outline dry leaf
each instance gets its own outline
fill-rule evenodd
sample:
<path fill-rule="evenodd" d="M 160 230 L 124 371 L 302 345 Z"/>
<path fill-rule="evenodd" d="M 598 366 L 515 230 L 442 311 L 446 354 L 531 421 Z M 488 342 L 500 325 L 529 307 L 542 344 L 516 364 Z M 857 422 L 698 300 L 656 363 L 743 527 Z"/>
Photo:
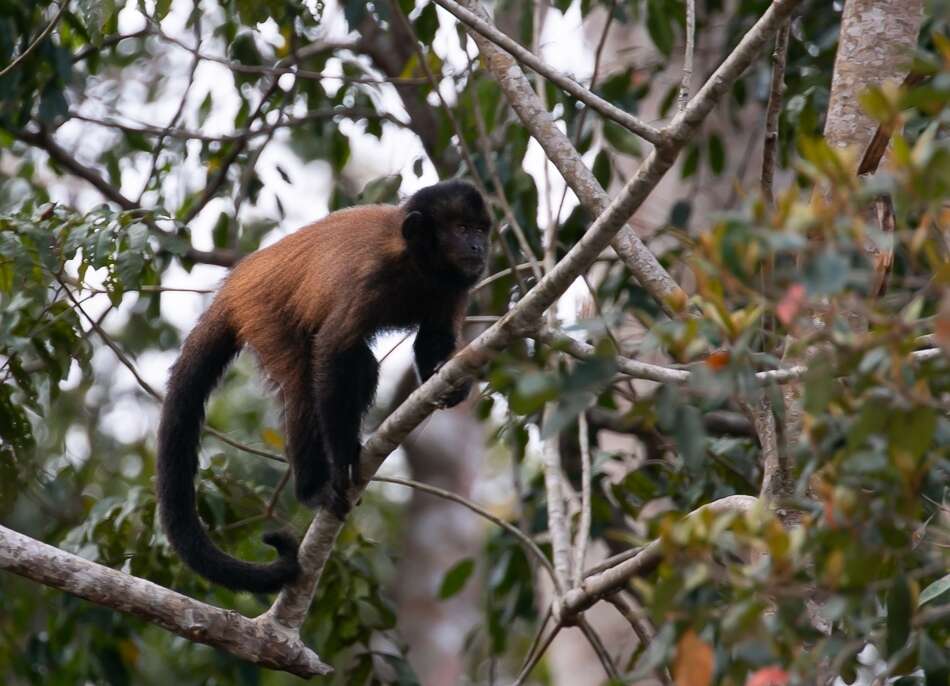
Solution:
<path fill-rule="evenodd" d="M 673 667 L 673 675 L 676 686 L 708 686 L 712 683 L 712 679 L 715 663 L 714 653 L 711 647 L 698 636 L 693 630 L 689 630 L 681 638 L 677 646 L 676 655 Z"/>
<path fill-rule="evenodd" d="M 806 300 L 806 290 L 803 284 L 795 283 L 789 287 L 776 307 L 776 315 L 782 324 L 787 327 L 794 321 Z"/>

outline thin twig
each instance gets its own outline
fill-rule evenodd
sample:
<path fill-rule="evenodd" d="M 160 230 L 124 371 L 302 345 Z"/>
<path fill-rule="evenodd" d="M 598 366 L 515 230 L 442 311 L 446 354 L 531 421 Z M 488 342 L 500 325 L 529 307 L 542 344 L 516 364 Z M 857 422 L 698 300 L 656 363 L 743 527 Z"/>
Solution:
<path fill-rule="evenodd" d="M 554 569 L 551 563 L 534 541 L 512 524 L 492 514 L 472 501 L 455 493 L 427 484 L 413 480 L 394 477 L 373 476 L 371 481 L 398 484 L 422 491 L 459 504 L 500 527 L 517 538 L 525 548 L 548 572 L 554 580 Z"/>
<path fill-rule="evenodd" d="M 200 196 L 190 208 L 181 221 L 187 225 L 192 221 L 216 195 L 224 183 L 231 166 L 246 148 L 248 143 L 248 139 L 241 139 L 234 142 L 227 154 L 223 158 L 215 175 L 206 185 Z M 248 126 L 263 115 L 266 104 L 273 95 L 279 88 L 279 79 L 275 77 L 269 87 L 261 96 L 259 103 L 248 119 Z"/>
<path fill-rule="evenodd" d="M 224 134 L 212 135 L 200 131 L 181 127 L 162 127 L 143 122 L 129 124 L 119 120 L 102 118 L 75 112 L 70 112 L 70 118 L 88 122 L 103 127 L 116 129 L 128 134 L 172 138 L 182 140 L 193 140 L 211 143 L 228 143 L 272 134 L 277 129 L 292 128 L 317 121 L 321 121 L 340 117 L 357 121 L 361 119 L 377 119 L 392 123 L 405 129 L 408 125 L 393 114 L 364 107 L 332 107 L 308 111 L 298 116 L 286 117 L 276 123 L 241 129 Z M 121 115 L 126 119 L 133 121 L 132 117 Z"/>
<path fill-rule="evenodd" d="M 522 686 L 544 654 L 547 649 L 553 640 L 563 627 L 561 624 L 555 624 L 547 635 L 543 640 L 539 640 L 543 632 L 544 624 L 539 631 L 535 640 L 537 648 L 532 652 L 530 652 L 528 658 L 520 671 L 518 676 L 511 686 Z"/>
<path fill-rule="evenodd" d="M 163 403 L 163 396 L 141 376 L 136 367 L 128 357 L 94 319 L 82 308 L 80 303 L 66 286 L 61 279 L 57 277 L 66 294 L 73 303 L 75 308 L 87 321 L 100 338 L 113 352 L 119 361 L 133 376 L 138 385 L 150 396 L 159 403 Z M 231 438 L 226 434 L 205 425 L 204 431 L 225 443 L 246 452 L 275 461 L 285 463 L 286 461 L 284 457 L 275 453 L 250 446 Z"/>
<path fill-rule="evenodd" d="M 165 129 L 170 129 L 176 126 L 182 115 L 195 80 L 195 76 L 201 59 L 196 55 L 192 59 L 186 86 L 180 98 L 178 106 Z M 151 159 L 150 168 L 135 203 L 140 205 L 153 177 L 156 173 L 159 159 L 167 136 L 163 133 L 155 143 Z M 194 18 L 194 33 L 196 45 L 200 47 L 201 41 L 202 11 L 197 1 L 192 10 Z"/>
<path fill-rule="evenodd" d="M 690 97 L 690 89 L 693 72 L 695 45 L 695 33 L 696 15 L 695 0 L 686 0 L 686 39 L 682 74 L 678 98 L 678 110 L 682 111 L 685 107 Z"/>
<path fill-rule="evenodd" d="M 489 145 L 489 138 L 486 130 L 483 113 L 477 96 L 476 89 L 471 89 L 470 96 L 472 101 L 478 135 L 478 140 L 486 166 L 496 190 L 496 195 L 510 229 L 514 235 L 522 252 L 526 257 L 536 280 L 540 280 L 542 273 L 538 260 L 515 214 L 507 197 L 495 160 L 495 156 Z M 528 289 L 523 288 L 522 292 Z"/>
<path fill-rule="evenodd" d="M 766 112 L 761 179 L 761 190 L 763 197 L 769 205 L 774 205 L 774 194 L 773 183 L 778 145 L 778 137 L 779 117 L 782 107 L 782 97 L 784 90 L 784 82 L 790 26 L 790 22 L 786 21 L 776 34 L 774 50 L 772 54 L 772 62 L 771 85 Z"/>
<path fill-rule="evenodd" d="M 453 0 L 436 0 L 437 4 L 450 12 L 463 23 L 506 51 L 523 64 L 543 76 L 563 90 L 607 117 L 654 144 L 660 144 L 663 138 L 660 131 L 612 104 L 582 86 L 573 79 L 546 64 L 529 51 L 491 24 L 485 21 Z"/>
<path fill-rule="evenodd" d="M 98 43 L 89 45 L 73 55 L 71 59 L 73 63 L 78 63 L 93 54 L 100 53 L 103 49 L 114 46 L 124 40 L 139 38 L 151 35 L 151 31 L 148 27 L 126 34 L 112 34 L 101 39 Z"/>
<path fill-rule="evenodd" d="M 291 468 L 288 467 L 284 472 L 273 493 L 267 505 L 265 512 L 265 516 L 269 519 L 272 515 L 281 493 L 288 483 L 290 479 L 292 472 Z"/>
<path fill-rule="evenodd" d="M 583 572 L 590 532 L 591 518 L 591 460 L 588 422 L 585 411 L 578 414 L 578 436 L 582 466 L 581 487 L 582 496 L 581 515 L 575 539 L 572 581 L 572 585 L 576 586 L 580 584 L 583 578 Z"/>
<path fill-rule="evenodd" d="M 606 674 L 614 683 L 622 683 L 621 677 L 613 661 L 602 640 L 584 616 L 580 616 L 577 621 L 577 625 L 594 651 Z"/>
<path fill-rule="evenodd" d="M 350 83 L 373 84 L 413 84 L 417 85 L 425 83 L 425 79 L 417 78 L 389 77 L 358 77 L 343 75 L 334 75 L 311 71 L 283 65 L 290 64 L 283 60 L 276 66 L 267 66 L 247 65 L 232 61 L 224 57 L 203 53 L 177 38 L 167 34 L 157 26 L 151 31 L 165 41 L 171 43 L 204 60 L 221 64 L 236 73 L 274 77 L 275 78 L 285 75 L 291 75 L 296 78 L 319 81 L 326 80 L 336 80 Z M 320 44 L 323 50 L 344 49 L 356 49 L 351 44 L 341 45 L 336 43 L 328 42 Z"/>
<path fill-rule="evenodd" d="M 549 527 L 553 552 L 555 573 L 555 591 L 558 595 L 571 586 L 570 581 L 570 542 L 563 495 L 561 464 L 557 433 L 544 440 L 542 452 L 543 458 L 543 469 Z M 545 407 L 542 426 L 546 430 L 554 415 L 555 407 L 552 402 Z"/>
<path fill-rule="evenodd" d="M 0 71 L 0 78 L 2 78 L 14 69 L 39 46 L 42 42 L 52 31 L 58 23 L 69 4 L 69 0 L 61 0 L 58 10 L 53 18 L 44 29 L 29 46 L 25 49 L 8 65 Z"/>

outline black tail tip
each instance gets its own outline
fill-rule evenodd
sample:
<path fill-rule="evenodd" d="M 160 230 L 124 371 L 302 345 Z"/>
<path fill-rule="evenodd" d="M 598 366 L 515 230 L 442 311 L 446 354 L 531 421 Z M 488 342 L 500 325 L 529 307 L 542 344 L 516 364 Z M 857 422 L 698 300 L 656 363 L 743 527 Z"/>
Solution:
<path fill-rule="evenodd" d="M 294 536 L 285 530 L 277 530 L 263 534 L 262 541 L 266 544 L 275 548 L 281 558 L 291 558 L 296 560 L 299 546 L 298 542 Z"/>

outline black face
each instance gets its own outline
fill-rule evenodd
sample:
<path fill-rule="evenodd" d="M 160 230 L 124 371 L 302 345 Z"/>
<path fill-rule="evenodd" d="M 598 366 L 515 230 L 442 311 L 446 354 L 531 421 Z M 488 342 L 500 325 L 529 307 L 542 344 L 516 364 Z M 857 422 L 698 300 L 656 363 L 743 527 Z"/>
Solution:
<path fill-rule="evenodd" d="M 473 285 L 483 273 L 487 262 L 491 220 L 481 196 L 473 186 L 463 181 L 447 181 L 420 190 L 407 201 L 405 208 L 407 215 L 402 231 L 412 251 L 437 278 L 446 278 L 465 287 Z"/>

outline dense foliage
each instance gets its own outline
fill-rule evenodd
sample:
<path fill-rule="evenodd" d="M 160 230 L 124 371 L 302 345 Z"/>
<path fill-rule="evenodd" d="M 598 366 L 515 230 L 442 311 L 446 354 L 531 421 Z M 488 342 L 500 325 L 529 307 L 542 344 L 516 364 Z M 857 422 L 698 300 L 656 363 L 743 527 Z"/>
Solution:
<path fill-rule="evenodd" d="M 631 450 L 595 450 L 591 536 L 613 554 L 661 536 L 666 556 L 656 572 L 632 584 L 657 637 L 623 656 L 619 667 L 631 680 L 676 664 L 678 651 L 714 658 L 716 683 L 742 685 L 757 671 L 774 667 L 794 683 L 814 683 L 816 670 L 832 669 L 850 682 L 869 642 L 901 683 L 947 684 L 950 520 L 950 321 L 947 200 L 950 195 L 950 42 L 937 7 L 924 24 L 916 68 L 929 77 L 916 87 L 867 93 L 865 107 L 880 124 L 903 123 L 881 172 L 860 180 L 853 174 L 855 151 L 833 151 L 821 138 L 840 16 L 831 2 L 808 2 L 792 28 L 780 132 L 780 176 L 774 208 L 751 185 L 710 214 L 692 212 L 693 189 L 744 169 L 745 122 L 762 119 L 771 71 L 765 56 L 735 84 L 717 119 L 689 146 L 676 170 L 684 189 L 649 243 L 674 276 L 689 275 L 693 316 L 670 321 L 619 260 L 602 260 L 589 274 L 598 307 L 571 327 L 598 345 L 595 359 L 571 363 L 555 349 L 525 343 L 504 351 L 485 371 L 477 409 L 494 455 L 516 463 L 524 485 L 511 511 L 546 543 L 545 493 L 537 457 L 538 439 L 559 435 L 566 474 L 579 489 L 578 415 L 586 410 L 592 427 L 633 437 Z M 129 371 L 172 357 L 182 340 L 163 284 L 200 264 L 228 264 L 285 223 L 296 194 L 327 178 L 327 209 L 394 199 L 428 179 L 468 174 L 466 151 L 495 202 L 499 224 L 520 226 L 527 246 L 509 229 L 497 238 L 491 274 L 543 253 L 542 234 L 560 195 L 541 183 L 527 135 L 489 74 L 480 71 L 472 41 L 433 5 L 399 1 L 415 32 L 403 45 L 386 42 L 402 30 L 390 2 L 342 2 L 342 15 L 317 3 L 231 1 L 128 3 L 75 0 L 20 64 L 0 80 L 0 522 L 50 544 L 248 615 L 265 610 L 267 599 L 216 589 L 183 568 L 156 527 L 152 481 L 158 389 Z M 0 672 L 17 684 L 283 684 L 295 678 L 255 668 L 142 622 L 0 573 Z M 304 629 L 304 639 L 338 670 L 336 684 L 415 683 L 387 592 L 401 507 L 374 492 L 339 541 Z M 532 567 L 514 536 L 490 531 L 479 559 L 451 568 L 439 592 L 446 598 L 478 580 L 484 617 L 467 645 L 473 683 L 499 663 L 501 674 L 515 674 L 546 609 L 537 605 Z M 284 467 L 206 437 L 200 494 L 201 513 L 222 548 L 249 560 L 267 557 L 258 535 L 275 520 L 303 529 L 310 515 L 283 491 L 272 501 Z M 802 435 L 791 458 L 795 469 L 778 514 L 764 507 L 742 516 L 681 518 L 704 503 L 733 494 L 758 495 L 762 472 L 759 445 L 747 426 L 725 432 L 709 418 L 761 400 L 753 374 L 778 366 L 784 358 L 804 364 Z M 657 58 L 602 71 L 594 87 L 599 95 L 650 120 L 672 114 L 679 80 L 658 78 L 683 42 L 684 4 L 678 0 L 613 2 L 555 1 L 550 12 L 610 13 L 615 26 L 645 25 Z M 281 452 L 280 422 L 249 359 L 241 359 L 211 401 L 207 425 L 263 452 Z M 645 145 L 550 85 L 543 94 L 605 189 L 624 181 Z M 27 49 L 59 11 L 57 3 L 0 1 L 0 65 Z M 417 138 L 425 155 L 363 186 L 354 187 L 352 167 L 368 149 L 401 134 Z M 718 31 L 724 55 L 769 3 L 707 1 L 702 5 L 697 33 Z M 653 386 L 618 376 L 616 353 L 694 369 L 690 384 Z M 533 283 L 529 270 L 492 279 L 476 296 L 472 313 L 498 316 Z M 528 47 L 536 43 L 534 4 L 509 1 L 494 8 L 506 31 Z M 571 202 L 556 217 L 559 255 L 576 241 L 592 218 Z M 893 265 L 883 295 L 874 287 L 877 268 L 866 247 L 893 241 Z M 196 77 L 210 57 L 227 64 L 227 87 Z M 873 213 L 882 195 L 894 205 L 895 231 L 885 236 Z M 781 385 L 763 386 L 783 427 Z M 306 51 L 324 40 L 331 17 L 338 45 Z M 211 245 L 191 242 L 195 225 L 209 228 Z M 435 72 L 447 101 L 439 102 L 426 72 Z M 912 351 L 937 345 L 944 352 L 912 359 Z M 796 511 L 800 528 L 782 526 L 784 512 Z M 264 158 L 265 145 L 283 148 L 285 158 Z M 552 403 L 556 411 L 542 428 L 541 411 Z M 718 60 L 697 68 L 703 78 Z"/>

